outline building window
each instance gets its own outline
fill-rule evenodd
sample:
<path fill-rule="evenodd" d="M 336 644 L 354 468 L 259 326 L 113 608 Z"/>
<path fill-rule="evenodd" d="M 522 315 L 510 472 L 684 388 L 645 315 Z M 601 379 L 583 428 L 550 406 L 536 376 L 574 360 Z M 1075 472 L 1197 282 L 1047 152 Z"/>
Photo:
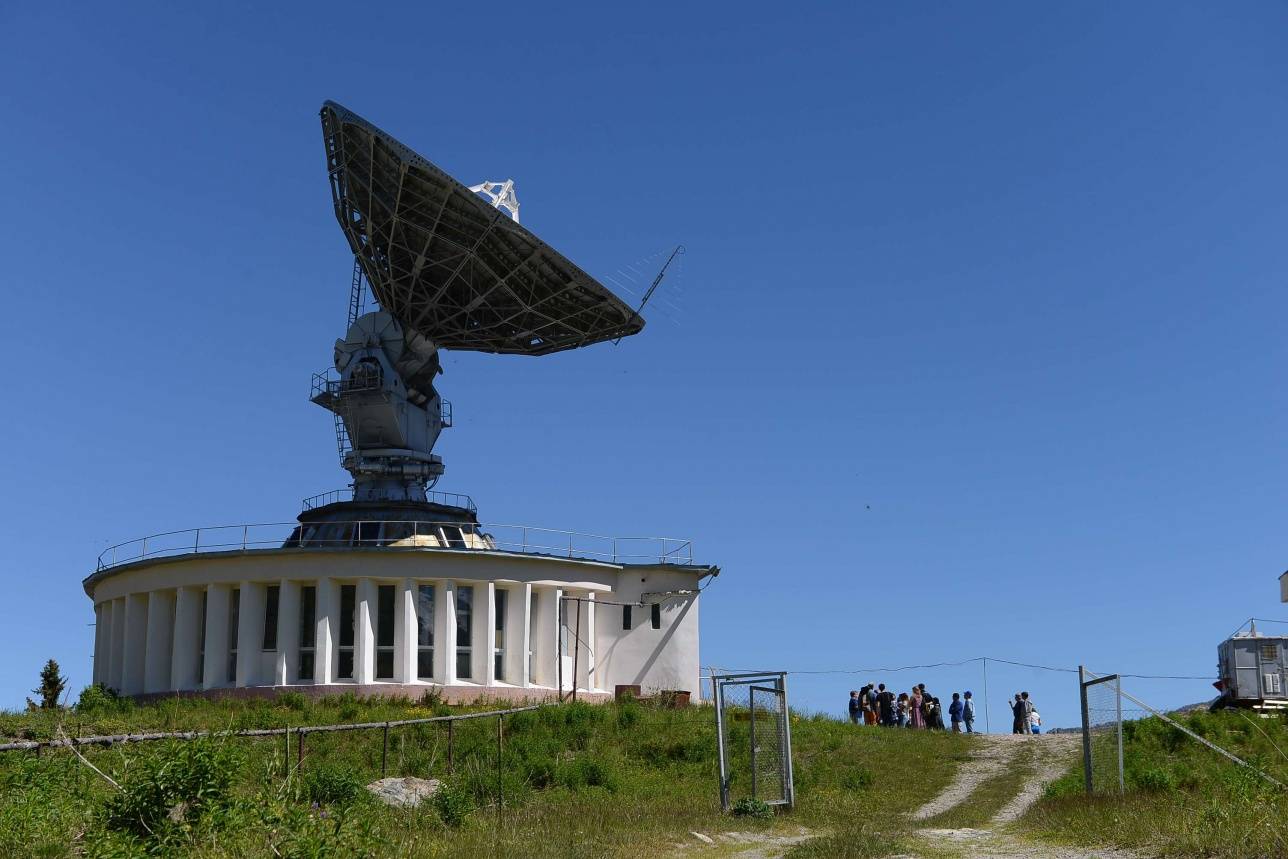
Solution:
<path fill-rule="evenodd" d="M 377 590 L 377 620 L 375 634 L 376 641 L 375 664 L 375 679 L 380 680 L 389 680 L 394 678 L 395 599 L 395 587 L 391 585 L 378 585 Z"/>
<path fill-rule="evenodd" d="M 1273 643 L 1262 643 L 1260 646 L 1261 661 L 1273 662 L 1278 661 L 1279 656 L 1278 649 L 1278 645 Z"/>
<path fill-rule="evenodd" d="M 651 606 L 651 625 L 653 629 L 660 629 L 661 623 L 661 605 L 656 603 Z"/>
<path fill-rule="evenodd" d="M 230 598 L 230 606 L 228 618 L 228 636 L 229 646 L 227 664 L 227 682 L 235 683 L 237 670 L 239 617 L 240 603 L 240 588 L 231 589 Z"/>
<path fill-rule="evenodd" d="M 474 589 L 472 586 L 457 586 L 456 591 L 456 677 L 462 679 L 470 679 L 472 675 L 472 660 L 471 633 L 472 605 Z"/>
<path fill-rule="evenodd" d="M 299 680 L 314 680 L 316 632 L 316 586 L 302 586 L 300 600 L 299 657 L 297 676 Z"/>
<path fill-rule="evenodd" d="M 632 605 L 623 605 L 622 624 L 622 630 L 630 630 L 632 626 Z"/>
<path fill-rule="evenodd" d="M 496 588 L 495 595 L 494 656 L 494 678 L 498 681 L 504 680 L 505 673 L 504 668 L 506 616 L 508 597 L 508 591 Z"/>
<path fill-rule="evenodd" d="M 355 597 L 355 585 L 340 585 L 339 643 L 337 657 L 337 679 L 354 679 Z"/>
<path fill-rule="evenodd" d="M 417 599 L 417 678 L 423 680 L 431 680 L 433 676 L 435 590 L 433 585 L 419 585 Z"/>
<path fill-rule="evenodd" d="M 465 543 L 461 528 L 456 526 L 444 525 L 441 529 L 444 539 L 445 545 L 449 547 L 458 549 L 465 548 Z"/>
<path fill-rule="evenodd" d="M 280 585 L 271 585 L 266 588 L 265 613 L 262 650 L 274 652 L 277 648 Z"/>
<path fill-rule="evenodd" d="M 206 641 L 208 598 L 208 590 L 202 590 L 200 628 L 197 670 L 197 679 L 199 684 L 204 685 L 204 668 Z"/>

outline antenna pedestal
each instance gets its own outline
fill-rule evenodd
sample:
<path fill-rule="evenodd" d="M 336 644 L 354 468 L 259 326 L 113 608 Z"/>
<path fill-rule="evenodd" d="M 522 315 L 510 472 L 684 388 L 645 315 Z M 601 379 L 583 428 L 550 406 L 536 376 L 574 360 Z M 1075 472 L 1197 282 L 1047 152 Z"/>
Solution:
<path fill-rule="evenodd" d="M 431 452 L 442 429 L 451 425 L 451 410 L 434 389 L 434 377 L 441 372 L 436 346 L 426 338 L 414 332 L 408 333 L 387 313 L 375 312 L 359 316 L 335 345 L 335 370 L 315 375 L 311 400 L 334 414 L 338 449 L 342 466 L 353 476 L 354 500 L 367 502 L 426 501 L 425 489 L 436 482 L 444 470 L 441 458 Z"/>

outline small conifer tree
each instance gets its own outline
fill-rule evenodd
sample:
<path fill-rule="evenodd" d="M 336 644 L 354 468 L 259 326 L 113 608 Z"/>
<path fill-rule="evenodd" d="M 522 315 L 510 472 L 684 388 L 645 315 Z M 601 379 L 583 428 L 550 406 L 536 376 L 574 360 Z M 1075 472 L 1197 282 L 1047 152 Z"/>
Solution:
<path fill-rule="evenodd" d="M 40 697 L 40 709 L 57 709 L 64 689 L 66 685 L 66 679 L 61 675 L 58 663 L 51 657 L 40 672 L 40 686 L 32 692 Z"/>

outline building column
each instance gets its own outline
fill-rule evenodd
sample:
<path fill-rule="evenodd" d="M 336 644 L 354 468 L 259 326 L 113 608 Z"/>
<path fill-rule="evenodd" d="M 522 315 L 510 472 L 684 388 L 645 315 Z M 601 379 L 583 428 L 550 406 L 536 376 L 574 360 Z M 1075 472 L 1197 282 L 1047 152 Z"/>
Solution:
<path fill-rule="evenodd" d="M 117 598 L 111 601 L 111 620 L 110 663 L 109 686 L 119 692 L 123 690 L 123 663 L 125 632 L 125 598 Z"/>
<path fill-rule="evenodd" d="M 299 583 L 284 579 L 279 584 L 278 625 L 276 635 L 277 648 L 274 659 L 274 670 L 273 683 L 277 686 L 289 685 L 298 674 L 300 612 L 301 608 L 301 587 Z"/>
<path fill-rule="evenodd" d="M 145 654 L 144 691 L 148 693 L 169 691 L 170 687 L 174 624 L 175 597 L 172 591 L 151 591 L 147 596 L 147 620 Z"/>
<path fill-rule="evenodd" d="M 596 691 L 596 616 L 595 592 L 588 592 L 585 596 L 585 601 L 580 604 L 579 608 L 581 612 L 581 636 L 582 648 L 581 665 L 585 667 L 581 672 L 581 677 L 586 691 Z"/>
<path fill-rule="evenodd" d="M 176 589 L 170 668 L 170 691 L 198 689 L 199 659 L 202 618 L 201 614 L 202 590 L 191 587 L 180 587 Z"/>
<path fill-rule="evenodd" d="M 472 637 L 472 644 L 475 670 L 473 675 L 485 686 L 495 686 L 495 653 L 496 587 L 495 582 L 488 581 L 484 587 L 476 583 L 475 590 L 474 617 L 475 626 Z M 482 596 L 482 606 L 478 603 Z M 481 666 L 479 660 L 481 655 L 482 661 Z"/>
<path fill-rule="evenodd" d="M 516 686 L 525 687 L 529 685 L 527 675 L 527 656 L 529 640 L 528 622 L 530 617 L 529 602 L 531 595 L 531 585 L 526 583 L 516 583 L 508 587 L 504 644 L 506 653 L 505 664 L 507 682 Z"/>
<path fill-rule="evenodd" d="M 134 696 L 144 691 L 145 652 L 147 633 L 147 611 L 148 599 L 147 594 L 130 594 L 125 599 L 125 624 L 123 650 L 122 693 Z"/>
<path fill-rule="evenodd" d="M 435 676 L 442 685 L 453 685 L 456 681 L 456 624 L 455 605 L 456 599 L 455 582 L 447 580 L 439 582 L 436 590 L 434 670 Z"/>
<path fill-rule="evenodd" d="M 530 631 L 533 638 L 531 644 L 533 652 L 532 667 L 529 680 L 532 685 L 551 687 L 555 686 L 555 675 L 554 671 L 556 655 L 555 649 L 556 619 L 551 609 L 553 598 L 553 591 L 545 587 L 533 587 L 532 598 L 536 605 L 536 627 Z"/>
<path fill-rule="evenodd" d="M 418 625 L 416 609 L 416 602 L 418 598 L 418 584 L 410 579 L 403 579 L 397 589 L 395 603 L 395 634 L 394 675 L 397 682 L 405 684 L 415 682 L 416 676 L 418 633 Z"/>
<path fill-rule="evenodd" d="M 240 584 L 238 627 L 236 631 L 238 659 L 236 669 L 236 687 L 260 685 L 260 666 L 263 641 L 262 637 L 265 619 L 266 595 L 264 585 L 243 580 Z"/>
<path fill-rule="evenodd" d="M 377 602 L 377 589 L 375 583 L 369 578 L 362 578 L 357 584 L 355 595 L 355 604 L 354 681 L 361 685 L 371 684 L 374 678 L 375 643 L 374 630 L 374 618 Z"/>
<path fill-rule="evenodd" d="M 107 682 L 105 677 L 109 659 L 106 655 L 105 636 L 109 631 L 107 627 L 109 613 L 106 609 L 105 603 L 100 602 L 95 605 L 95 640 L 93 662 L 92 683 L 101 684 Z"/>
<path fill-rule="evenodd" d="M 227 661 L 229 650 L 229 618 L 231 589 L 225 585 L 212 584 L 207 586 L 206 597 L 205 635 L 202 678 L 202 689 L 218 688 L 227 685 Z"/>
<path fill-rule="evenodd" d="M 340 601 L 338 584 L 330 578 L 320 578 L 316 585 L 316 612 L 315 665 L 315 684 L 330 684 L 335 682 L 335 648 L 337 643 L 335 637 Z"/>

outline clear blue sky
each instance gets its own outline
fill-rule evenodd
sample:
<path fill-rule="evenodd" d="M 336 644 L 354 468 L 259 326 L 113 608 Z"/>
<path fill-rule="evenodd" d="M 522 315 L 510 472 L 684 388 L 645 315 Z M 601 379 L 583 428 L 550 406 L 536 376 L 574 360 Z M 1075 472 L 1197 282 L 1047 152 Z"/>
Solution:
<path fill-rule="evenodd" d="M 19 706 L 44 659 L 56 656 L 78 689 L 90 677 L 92 607 L 79 586 L 103 546 L 147 533 L 217 523 L 291 520 L 303 497 L 342 485 L 328 415 L 307 401 L 309 373 L 326 366 L 343 322 L 351 261 L 331 210 L 316 111 L 328 97 L 357 110 L 465 181 L 515 177 L 526 225 L 599 277 L 683 241 L 689 252 L 641 337 L 539 360 L 451 353 L 441 386 L 458 416 L 439 448 L 449 468 L 440 488 L 472 493 L 485 519 L 607 533 L 684 535 L 725 572 L 703 598 L 703 663 L 727 667 L 833 669 L 930 662 L 982 655 L 1110 671 L 1211 675 L 1217 643 L 1247 616 L 1285 617 L 1275 578 L 1287 566 L 1288 162 L 1288 8 L 1279 3 L 1015 4 L 845 4 L 845 10 L 733 5 L 455 7 L 244 4 L 202 12 L 171 4 L 70 8 L 25 2 L 0 8 L 0 87 L 5 373 L 0 705 Z M 978 669 L 793 678 L 797 704 L 840 711 L 848 689 L 870 680 L 981 692 Z M 1069 676 L 1000 667 L 989 676 L 997 727 L 1002 694 L 1028 688 L 1054 724 L 1074 721 L 1077 699 Z M 1207 683 L 1168 681 L 1130 686 L 1162 706 L 1207 698 Z"/>

